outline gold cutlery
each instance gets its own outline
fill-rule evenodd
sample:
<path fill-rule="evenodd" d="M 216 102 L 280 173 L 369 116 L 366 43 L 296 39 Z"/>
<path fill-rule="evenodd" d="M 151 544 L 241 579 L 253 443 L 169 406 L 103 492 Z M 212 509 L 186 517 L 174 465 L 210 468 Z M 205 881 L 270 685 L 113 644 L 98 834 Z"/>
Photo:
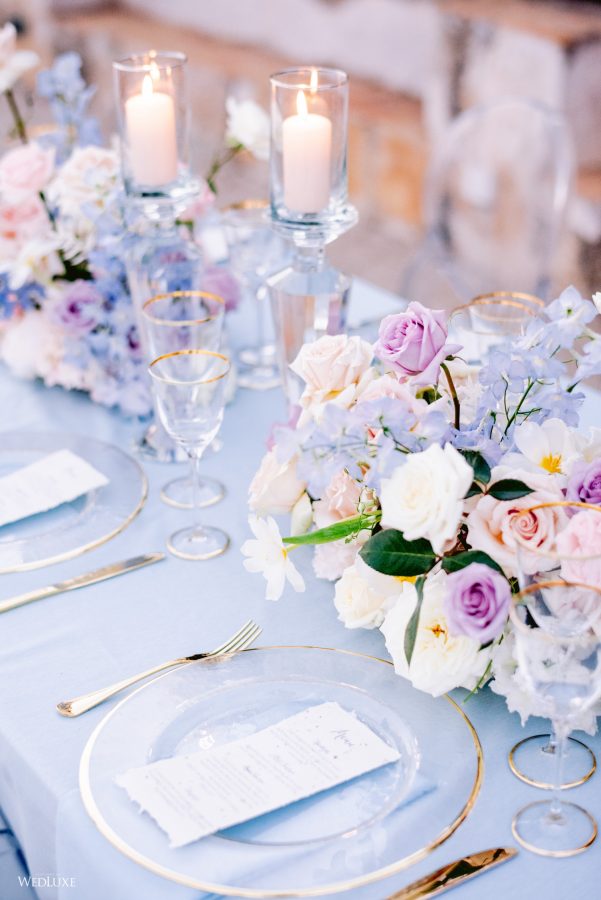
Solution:
<path fill-rule="evenodd" d="M 32 602 L 109 579 L 160 561 L 166 557 L 164 553 L 157 552 L 142 555 L 123 561 L 111 564 L 97 570 L 69 579 L 65 581 L 0 601 L 0 613 L 19 607 Z"/>
<path fill-rule="evenodd" d="M 76 717 L 98 705 L 128 687 L 150 676 L 172 667 L 207 658 L 214 658 L 238 652 L 244 649 L 254 642 L 263 630 L 250 619 L 233 635 L 223 644 L 213 650 L 171 660 L 137 674 L 103 689 L 97 690 L 64 702 L 59 702 L 56 708 L 61 715 L 68 717 Z"/>
<path fill-rule="evenodd" d="M 478 875 L 487 870 L 511 859 L 517 855 L 517 850 L 511 847 L 506 848 L 495 848 L 479 852 L 452 862 L 419 880 L 413 882 L 397 892 L 387 897 L 386 900 L 419 900 L 426 897 L 430 898 L 456 886 L 461 883 Z"/>

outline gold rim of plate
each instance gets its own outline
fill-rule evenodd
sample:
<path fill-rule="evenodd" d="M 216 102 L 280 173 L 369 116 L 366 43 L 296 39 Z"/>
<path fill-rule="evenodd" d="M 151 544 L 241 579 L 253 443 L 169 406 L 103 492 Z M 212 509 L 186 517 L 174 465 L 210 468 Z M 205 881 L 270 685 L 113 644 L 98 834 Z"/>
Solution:
<path fill-rule="evenodd" d="M 7 567 L 0 566 L 0 575 L 17 573 L 41 568 L 79 557 L 92 550 L 106 543 L 123 532 L 139 514 L 145 505 L 148 495 L 149 485 L 147 476 L 139 462 L 119 447 L 104 441 L 100 441 L 95 438 L 84 438 L 117 451 L 126 457 L 136 468 L 140 477 L 141 489 L 139 500 L 134 508 L 122 522 L 108 533 L 95 540 L 70 550 L 42 559 Z M 82 436 L 69 434 L 68 438 Z"/>
<path fill-rule="evenodd" d="M 467 801 L 454 819 L 441 830 L 433 840 L 412 853 L 389 865 L 357 877 L 316 888 L 292 888 L 264 889 L 237 887 L 207 882 L 188 876 L 157 863 L 132 847 L 111 828 L 98 808 L 90 785 L 89 766 L 93 749 L 97 739 L 107 723 L 118 710 L 139 692 L 144 690 L 161 678 L 169 676 L 175 669 L 151 680 L 126 696 L 104 717 L 91 734 L 81 756 L 79 771 L 79 785 L 84 807 L 96 827 L 112 846 L 144 868 L 166 879 L 203 892 L 261 900 L 285 897 L 315 897 L 352 890 L 372 884 L 399 873 L 427 857 L 447 840 L 471 814 L 482 785 L 484 769 L 483 750 L 477 731 L 465 713 L 448 694 L 442 696 L 460 716 L 467 727 L 473 742 L 476 756 L 476 773 Z M 246 649 L 244 653 L 268 652 L 274 650 L 312 650 L 358 657 L 392 667 L 392 661 L 355 651 L 309 645 L 273 645 Z"/>

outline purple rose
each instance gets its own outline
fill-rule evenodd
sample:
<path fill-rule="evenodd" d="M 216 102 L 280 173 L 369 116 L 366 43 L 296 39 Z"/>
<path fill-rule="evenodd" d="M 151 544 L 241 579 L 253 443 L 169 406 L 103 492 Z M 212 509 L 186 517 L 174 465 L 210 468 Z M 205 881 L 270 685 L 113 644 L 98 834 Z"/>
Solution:
<path fill-rule="evenodd" d="M 457 352 L 462 346 L 447 344 L 447 316 L 443 310 L 431 310 L 416 302 L 411 302 L 404 312 L 385 317 L 380 325 L 379 336 L 374 348 L 375 355 L 401 376 L 413 377 L 415 384 L 432 384 L 437 381 L 441 364 L 447 356 Z"/>
<path fill-rule="evenodd" d="M 576 464 L 573 469 L 567 487 L 567 499 L 574 501 L 601 505 L 601 457 L 590 463 L 583 461 Z"/>
<path fill-rule="evenodd" d="M 209 266 L 203 274 L 202 283 L 202 289 L 210 293 L 213 293 L 220 297 L 224 300 L 226 313 L 232 311 L 237 308 L 240 298 L 240 290 L 237 281 L 225 267 L 221 266 Z"/>
<path fill-rule="evenodd" d="M 506 622 L 511 601 L 511 591 L 507 579 L 501 574 L 487 565 L 479 563 L 473 563 L 447 577 L 447 593 L 444 600 L 444 608 L 449 628 L 450 634 L 467 636 L 477 641 L 483 646 L 500 635 Z"/>
<path fill-rule="evenodd" d="M 102 318 L 102 309 L 103 299 L 101 295 L 91 282 L 84 280 L 79 280 L 72 283 L 53 300 L 52 307 L 52 318 L 70 334 L 77 335 L 87 334 L 95 328 Z"/>

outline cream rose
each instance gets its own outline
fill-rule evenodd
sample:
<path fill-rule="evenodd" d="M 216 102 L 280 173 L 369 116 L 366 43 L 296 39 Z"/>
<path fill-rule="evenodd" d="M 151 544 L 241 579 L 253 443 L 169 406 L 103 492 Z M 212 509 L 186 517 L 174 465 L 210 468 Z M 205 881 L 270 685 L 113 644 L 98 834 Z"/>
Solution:
<path fill-rule="evenodd" d="M 290 513 L 301 496 L 305 489 L 305 485 L 296 475 L 296 461 L 292 460 L 282 463 L 277 459 L 276 451 L 271 450 L 264 456 L 259 468 L 252 481 L 249 488 L 249 508 L 262 517 Z"/>
<path fill-rule="evenodd" d="M 407 582 L 403 583 L 400 595 L 385 617 L 380 627 L 397 674 L 410 680 L 415 687 L 434 696 L 438 696 L 460 686 L 473 689 L 483 674 L 490 658 L 490 653 L 480 649 L 479 642 L 464 636 L 450 636 L 444 612 L 443 603 L 447 590 L 445 573 L 440 571 L 428 577 L 424 585 L 422 603 L 414 647 L 410 666 L 407 662 L 405 650 L 405 637 L 407 626 L 417 604 L 417 591 L 414 585 Z"/>
<path fill-rule="evenodd" d="M 380 496 L 383 526 L 400 529 L 408 541 L 427 537 L 436 553 L 442 553 L 446 543 L 455 538 L 464 508 L 464 498 L 473 480 L 473 469 L 450 443 L 443 448 L 435 444 L 424 451 L 408 456 L 406 462 L 395 469 L 390 478 L 383 481 Z"/>
<path fill-rule="evenodd" d="M 305 383 L 306 387 L 300 399 L 306 417 L 314 414 L 324 403 L 335 401 L 342 405 L 351 405 L 357 394 L 357 386 L 363 377 L 368 381 L 372 375 L 369 371 L 373 354 L 371 346 L 358 336 L 334 335 L 325 335 L 314 342 L 304 345 L 290 367 Z"/>
<path fill-rule="evenodd" d="M 338 612 L 338 617 L 347 628 L 364 628 L 369 629 L 379 627 L 383 621 L 386 611 L 394 602 L 399 594 L 401 584 L 396 578 L 378 573 L 365 564 L 359 556 L 352 565 L 345 569 L 335 588 L 334 604 Z"/>
<path fill-rule="evenodd" d="M 467 519 L 469 542 L 473 549 L 484 551 L 500 564 L 508 578 L 518 574 L 517 550 L 520 545 L 520 567 L 524 574 L 532 574 L 538 570 L 545 571 L 554 567 L 553 561 L 544 557 L 545 550 L 550 551 L 554 546 L 557 532 L 567 520 L 561 509 L 543 508 L 531 513 L 523 513 L 531 507 L 561 499 L 562 495 L 553 476 L 534 473 L 524 470 L 513 470 L 504 466 L 499 466 L 492 469 L 491 484 L 506 478 L 511 478 L 521 481 L 533 488 L 542 487 L 530 494 L 512 501 L 501 501 L 489 496 L 480 497 Z M 528 546 L 532 546 L 532 552 L 528 552 Z M 516 532 L 520 537 L 516 542 Z"/>

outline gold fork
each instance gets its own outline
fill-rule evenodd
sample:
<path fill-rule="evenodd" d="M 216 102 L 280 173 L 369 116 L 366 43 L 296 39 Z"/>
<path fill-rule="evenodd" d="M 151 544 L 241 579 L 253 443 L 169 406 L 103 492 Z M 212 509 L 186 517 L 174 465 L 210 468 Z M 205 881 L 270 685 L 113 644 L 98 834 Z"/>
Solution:
<path fill-rule="evenodd" d="M 233 635 L 224 643 L 211 651 L 198 653 L 190 656 L 174 659 L 139 673 L 105 688 L 94 691 L 67 701 L 59 702 L 56 708 L 61 715 L 68 717 L 76 717 L 95 707 L 121 691 L 148 677 L 171 667 L 206 658 L 213 658 L 241 651 L 254 642 L 263 630 L 250 619 Z"/>

